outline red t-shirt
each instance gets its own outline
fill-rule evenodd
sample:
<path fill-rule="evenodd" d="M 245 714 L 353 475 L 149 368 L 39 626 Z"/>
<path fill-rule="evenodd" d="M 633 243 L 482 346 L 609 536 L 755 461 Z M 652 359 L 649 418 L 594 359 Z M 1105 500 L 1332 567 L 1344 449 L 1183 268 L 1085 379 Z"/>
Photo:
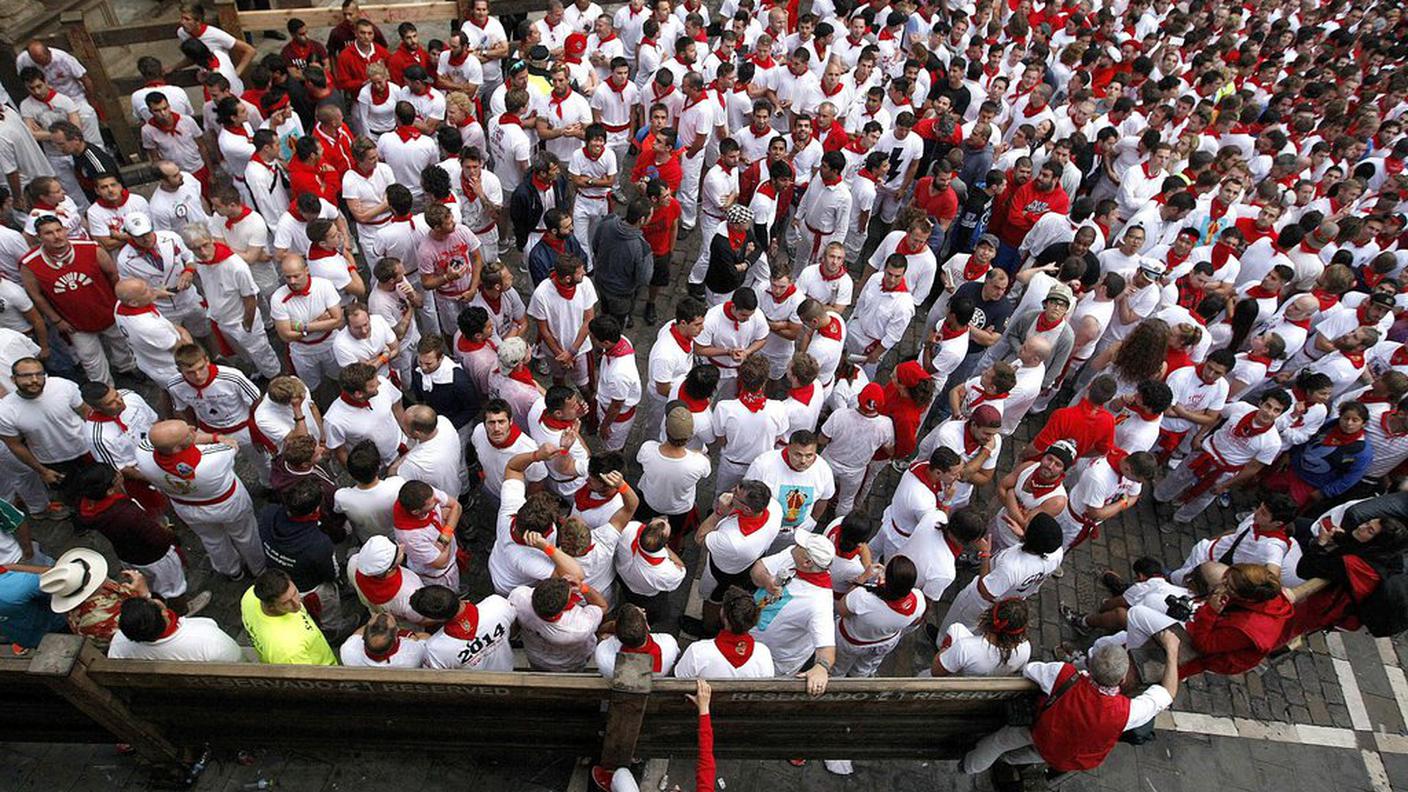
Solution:
<path fill-rule="evenodd" d="M 655 209 L 643 227 L 642 232 L 654 255 L 659 256 L 665 256 L 672 252 L 675 239 L 671 231 L 671 223 L 677 223 L 681 213 L 681 208 L 679 203 L 672 195 L 667 205 Z"/>
<path fill-rule="evenodd" d="M 413 52 L 407 51 L 403 45 L 388 56 L 386 64 L 390 75 L 391 81 L 400 84 L 404 84 L 404 71 L 411 66 L 418 65 L 430 72 L 431 68 L 431 62 L 428 52 L 422 47 L 417 49 Z"/>
<path fill-rule="evenodd" d="M 1076 444 L 1078 455 L 1105 454 L 1114 446 L 1115 417 L 1105 408 L 1096 406 L 1083 398 L 1075 405 L 1053 411 L 1043 428 L 1032 441 L 1028 459 L 1043 454 L 1055 441 L 1068 438 Z"/>
<path fill-rule="evenodd" d="M 916 182 L 914 192 L 914 202 L 916 206 L 923 208 L 929 217 L 943 221 L 951 221 L 956 217 L 959 207 L 957 192 L 950 185 L 944 192 L 935 192 L 933 188 L 934 177 L 926 176 Z"/>
<path fill-rule="evenodd" d="M 370 59 L 363 59 L 357 49 L 354 43 L 344 48 L 339 54 L 335 63 L 335 86 L 355 98 L 357 93 L 367 81 L 366 70 L 371 63 L 387 61 L 389 54 L 384 47 L 376 43 Z"/>
<path fill-rule="evenodd" d="M 672 153 L 670 157 L 665 163 L 657 165 L 653 160 L 653 155 L 646 154 L 639 157 L 631 173 L 632 181 L 637 182 L 651 178 L 660 178 L 666 183 L 672 193 L 677 194 L 682 183 L 683 175 L 678 153 Z M 647 143 L 652 140 L 648 136 Z M 648 152 L 649 148 L 642 149 Z"/>

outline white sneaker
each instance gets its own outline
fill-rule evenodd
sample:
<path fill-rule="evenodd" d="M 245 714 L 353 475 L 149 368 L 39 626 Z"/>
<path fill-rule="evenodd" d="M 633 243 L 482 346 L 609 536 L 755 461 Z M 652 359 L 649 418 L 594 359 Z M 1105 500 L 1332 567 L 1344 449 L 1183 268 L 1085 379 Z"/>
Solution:
<path fill-rule="evenodd" d="M 186 616 L 195 616 L 205 609 L 210 603 L 212 599 L 212 593 L 207 590 L 198 593 L 190 598 L 187 603 L 187 607 Z"/>
<path fill-rule="evenodd" d="M 847 776 L 854 773 L 854 768 L 851 760 L 824 760 L 824 768 L 829 772 L 836 775 Z"/>

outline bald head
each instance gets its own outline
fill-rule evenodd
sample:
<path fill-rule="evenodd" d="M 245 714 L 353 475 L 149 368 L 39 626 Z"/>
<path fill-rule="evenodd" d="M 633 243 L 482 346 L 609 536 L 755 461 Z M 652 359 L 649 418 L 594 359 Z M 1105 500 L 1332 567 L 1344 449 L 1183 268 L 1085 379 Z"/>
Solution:
<path fill-rule="evenodd" d="M 1304 294 L 1297 297 L 1287 305 L 1285 315 L 1288 320 L 1295 321 L 1301 321 L 1309 318 L 1319 311 L 1319 301 L 1314 295 Z"/>
<path fill-rule="evenodd" d="M 116 296 L 121 303 L 130 307 L 139 308 L 149 305 L 154 301 L 154 294 L 148 283 L 142 279 L 132 278 L 123 278 L 117 282 L 114 288 Z"/>
<path fill-rule="evenodd" d="M 178 453 L 193 444 L 196 430 L 182 420 L 166 420 L 155 423 L 150 430 L 148 437 L 154 449 L 159 453 L 168 455 Z"/>
<path fill-rule="evenodd" d="M 425 405 L 417 405 L 406 409 L 404 413 L 407 434 L 416 439 L 421 439 L 435 433 L 438 421 L 438 415 L 434 409 Z"/>
<path fill-rule="evenodd" d="M 46 44 L 36 39 L 30 41 L 25 48 L 27 52 L 37 65 L 41 66 L 47 66 L 52 60 L 52 54 Z"/>
<path fill-rule="evenodd" d="M 1052 353 L 1052 344 L 1045 338 L 1037 336 L 1028 339 L 1022 346 L 1019 353 L 1019 357 L 1024 365 L 1030 366 L 1048 360 Z"/>
<path fill-rule="evenodd" d="M 155 165 L 162 178 L 174 179 L 180 175 L 181 171 L 178 165 L 169 160 L 161 160 Z"/>
<path fill-rule="evenodd" d="M 308 269 L 306 261 L 302 256 L 295 254 L 289 254 L 284 257 L 279 266 L 281 274 L 286 277 L 306 273 Z"/>

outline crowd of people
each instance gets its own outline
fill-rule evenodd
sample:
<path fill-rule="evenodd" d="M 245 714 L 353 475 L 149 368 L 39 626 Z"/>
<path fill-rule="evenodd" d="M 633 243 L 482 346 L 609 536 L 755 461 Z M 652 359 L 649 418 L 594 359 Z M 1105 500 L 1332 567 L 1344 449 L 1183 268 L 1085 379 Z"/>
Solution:
<path fill-rule="evenodd" d="M 934 648 L 928 676 L 1026 675 L 1045 692 L 1033 726 L 1010 726 L 982 740 L 962 768 L 1040 761 L 1062 771 L 1097 766 L 1122 734 L 1147 728 L 1191 673 L 1241 674 L 1308 632 L 1391 628 L 1408 510 L 1396 491 L 1408 459 L 1408 133 L 1403 9 L 1391 3 L 1125 0 L 931 4 L 920 0 L 695 3 L 547 1 L 542 18 L 495 17 L 484 0 L 442 40 L 408 22 L 384 32 L 344 0 L 343 19 L 323 44 L 296 18 L 281 51 L 267 54 L 212 25 L 200 3 L 181 5 L 178 61 L 138 60 L 146 86 L 130 97 L 143 152 L 109 151 L 81 62 L 36 40 L 18 56 L 24 96 L 0 106 L 0 440 L 0 635 L 23 648 L 65 628 L 95 639 L 112 657 L 448 669 L 611 673 L 619 653 L 648 654 L 655 674 L 705 679 L 798 676 L 815 696 L 836 676 L 874 676 L 906 635 Z M 1051 663 L 1027 639 L 1031 599 L 1148 489 L 1165 529 L 1200 538 L 1188 558 L 1144 558 L 1100 576 L 1110 597 L 1089 611 L 1062 607 L 1074 641 Z M 252 654 L 202 612 L 213 599 L 187 577 L 187 530 L 219 577 L 249 583 L 238 604 Z M 65 520 L 107 538 L 113 553 L 43 546 L 30 524 Z M 1232 532 L 1212 536 L 1196 518 L 1208 509 L 1246 510 Z M 164 77 L 195 66 L 205 102 Z M 128 185 L 140 154 L 157 183 Z M 692 586 L 703 604 L 683 614 Z"/>

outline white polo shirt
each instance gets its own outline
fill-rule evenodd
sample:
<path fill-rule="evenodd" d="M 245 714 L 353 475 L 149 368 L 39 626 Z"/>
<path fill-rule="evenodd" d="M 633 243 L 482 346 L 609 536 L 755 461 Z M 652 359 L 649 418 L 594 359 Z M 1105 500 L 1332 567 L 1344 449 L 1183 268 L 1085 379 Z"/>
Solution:
<path fill-rule="evenodd" d="M 389 165 L 380 161 L 370 174 L 363 174 L 354 167 L 349 169 L 344 173 L 342 181 L 342 198 L 360 201 L 365 208 L 371 208 L 383 201 L 387 187 L 398 182 Z M 370 239 L 370 235 L 375 235 L 393 215 L 389 208 L 379 213 L 368 223 L 358 223 L 359 233 L 364 242 Z"/>
<path fill-rule="evenodd" d="M 425 668 L 503 672 L 512 671 L 514 666 L 513 652 L 509 640 L 516 617 L 515 607 L 506 598 L 490 594 L 478 603 L 463 603 L 461 610 L 455 619 L 448 622 L 426 642 Z"/>
<path fill-rule="evenodd" d="M 330 405 L 324 415 L 324 429 L 326 446 L 331 450 L 353 445 L 364 439 L 370 440 L 376 445 L 384 465 L 395 459 L 405 440 L 392 407 L 400 402 L 402 394 L 387 378 L 380 377 L 378 394 L 370 399 L 366 407 L 350 404 L 342 394 Z"/>
<path fill-rule="evenodd" d="M 439 163 L 439 148 L 433 136 L 420 134 L 403 141 L 396 131 L 381 135 L 377 142 L 377 148 L 383 162 L 388 165 L 395 177 L 397 182 L 407 187 L 415 198 L 419 198 L 422 194 L 420 175 L 425 167 Z"/>
<path fill-rule="evenodd" d="M 118 207 L 109 207 L 97 202 L 90 204 L 86 212 L 90 235 L 95 239 L 111 236 L 114 232 L 120 232 L 127 217 L 134 213 L 148 214 L 149 208 L 147 200 L 140 195 L 133 193 L 128 195 L 124 203 Z"/>
<path fill-rule="evenodd" d="M 834 597 L 830 586 L 818 586 L 798 576 L 785 585 L 780 599 L 764 605 L 757 624 L 751 631 L 752 635 L 771 649 L 777 675 L 789 677 L 801 670 L 803 664 L 819 649 L 835 646 Z M 796 573 L 791 547 L 762 559 L 764 566 L 776 577 L 788 576 Z"/>
<path fill-rule="evenodd" d="M 578 148 L 571 154 L 568 170 L 569 174 L 594 179 L 615 178 L 619 169 L 615 154 L 608 148 L 603 150 L 602 154 L 594 159 L 589 156 L 585 147 L 578 142 Z M 603 208 L 607 206 L 609 187 L 582 187 L 577 189 L 577 202 L 573 208 Z M 554 113 L 550 112 L 547 116 L 551 122 L 554 117 Z M 548 141 L 549 148 L 558 141 Z"/>
<path fill-rule="evenodd" d="M 24 398 L 16 390 L 0 399 L 0 436 L 20 438 L 38 461 L 44 464 L 67 462 L 81 457 L 88 452 L 83 419 L 77 413 L 82 404 L 78 386 L 68 379 L 51 375 L 47 378 L 43 391 L 33 399 Z"/>
<path fill-rule="evenodd" d="M 270 238 L 269 226 L 260 214 L 251 210 L 234 221 L 218 216 L 213 217 L 209 223 L 212 237 L 225 242 L 231 248 L 237 250 L 246 250 L 253 247 L 264 248 L 266 255 L 269 254 Z"/>
<path fill-rule="evenodd" d="M 538 117 L 547 122 L 549 127 L 555 129 L 566 127 L 575 124 L 590 125 L 593 121 L 592 109 L 586 97 L 572 90 L 560 103 L 552 94 L 544 99 Z M 544 142 L 547 150 L 569 166 L 576 162 L 576 154 L 584 149 L 583 139 L 565 136 L 561 136 Z"/>
<path fill-rule="evenodd" d="M 632 110 L 640 102 L 640 92 L 636 84 L 628 79 L 624 88 L 617 88 L 611 80 L 606 80 L 594 91 L 589 103 L 591 108 L 599 114 L 600 122 L 608 129 L 608 146 L 618 146 L 627 143 Z"/>
<path fill-rule="evenodd" d="M 596 632 L 604 616 L 601 607 L 571 599 L 567 608 L 551 621 L 540 618 L 532 607 L 533 588 L 525 584 L 514 589 L 509 596 L 509 601 L 516 612 L 525 651 L 533 668 L 537 670 L 567 672 L 580 671 L 592 657 L 597 643 Z"/>
<path fill-rule="evenodd" d="M 279 287 L 270 297 L 270 317 L 275 321 L 287 321 L 306 324 L 321 318 L 328 310 L 341 305 L 341 295 L 329 280 L 310 275 L 308 289 L 305 294 L 294 294 L 286 284 Z M 331 343 L 332 332 L 312 335 L 293 343 L 310 348 Z"/>
<path fill-rule="evenodd" d="M 224 431 L 233 432 L 244 427 L 249 422 L 251 409 L 261 395 L 257 387 L 240 370 L 227 366 L 214 366 L 214 374 L 205 385 L 198 388 L 179 376 L 167 382 L 166 387 L 177 410 L 188 408 L 194 412 L 198 426 L 209 431 Z"/>
<path fill-rule="evenodd" d="M 619 414 L 633 413 L 636 406 L 640 403 L 642 394 L 642 385 L 632 349 L 627 345 L 625 354 L 617 355 L 603 354 L 599 365 L 597 379 L 597 401 L 603 417 L 613 401 L 623 402 Z"/>
<path fill-rule="evenodd" d="M 768 337 L 769 331 L 767 320 L 761 307 L 765 299 L 759 298 L 760 307 L 745 321 L 739 322 L 729 316 L 725 309 L 731 310 L 731 301 L 710 308 L 705 314 L 702 331 L 693 342 L 697 345 L 745 349 L 758 341 Z M 721 379 L 735 377 L 738 364 L 729 354 L 710 357 L 708 361 L 720 370 Z"/>

